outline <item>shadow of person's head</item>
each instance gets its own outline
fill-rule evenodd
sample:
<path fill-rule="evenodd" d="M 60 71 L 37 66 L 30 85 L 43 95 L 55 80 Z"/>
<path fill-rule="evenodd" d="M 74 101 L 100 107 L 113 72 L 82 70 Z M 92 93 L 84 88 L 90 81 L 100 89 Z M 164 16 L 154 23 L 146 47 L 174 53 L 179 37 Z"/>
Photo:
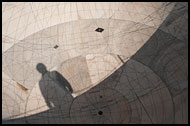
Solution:
<path fill-rule="evenodd" d="M 47 68 L 46 67 L 43 63 L 38 63 L 36 67 L 36 68 L 40 74 L 41 73 L 43 75 L 48 72 Z"/>

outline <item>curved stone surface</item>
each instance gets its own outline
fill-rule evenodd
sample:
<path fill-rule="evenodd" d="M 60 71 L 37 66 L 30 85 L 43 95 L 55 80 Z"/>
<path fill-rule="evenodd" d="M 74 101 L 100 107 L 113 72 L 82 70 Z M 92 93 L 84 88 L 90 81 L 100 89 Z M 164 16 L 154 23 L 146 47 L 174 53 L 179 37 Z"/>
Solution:
<path fill-rule="evenodd" d="M 142 124 L 146 123 L 159 124 L 167 124 L 188 123 L 188 20 L 188 4 L 185 2 L 114 2 L 88 2 L 84 3 L 74 2 L 40 2 L 3 2 L 2 9 L 2 90 L 2 117 L 3 123 L 11 123 L 34 124 L 43 123 L 47 124 L 58 123 L 58 124 L 95 123 L 101 124 L 106 123 Z"/>

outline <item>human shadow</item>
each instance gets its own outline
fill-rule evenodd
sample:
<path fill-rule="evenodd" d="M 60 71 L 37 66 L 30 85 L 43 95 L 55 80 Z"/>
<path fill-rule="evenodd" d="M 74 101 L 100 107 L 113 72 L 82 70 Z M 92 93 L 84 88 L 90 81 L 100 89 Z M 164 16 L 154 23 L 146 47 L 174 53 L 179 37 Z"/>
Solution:
<path fill-rule="evenodd" d="M 42 74 L 41 80 L 39 82 L 40 89 L 43 96 L 47 105 L 50 109 L 53 108 L 59 108 L 61 103 L 61 99 L 63 98 L 65 94 L 69 93 L 69 94 L 73 93 L 73 90 L 70 84 L 69 83 L 59 72 L 55 71 L 48 71 L 46 67 L 43 63 L 38 63 L 36 67 L 37 71 Z M 52 104 L 53 102 L 53 106 Z M 62 90 L 63 89 L 65 90 Z"/>

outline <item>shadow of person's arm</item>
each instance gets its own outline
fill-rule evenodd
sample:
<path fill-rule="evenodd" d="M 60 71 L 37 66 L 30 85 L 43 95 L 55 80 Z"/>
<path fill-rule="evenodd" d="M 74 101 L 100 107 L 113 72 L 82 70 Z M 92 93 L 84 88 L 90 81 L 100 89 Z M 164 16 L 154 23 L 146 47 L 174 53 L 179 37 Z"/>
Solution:
<path fill-rule="evenodd" d="M 49 109 L 53 108 L 53 107 L 50 102 L 49 100 L 45 100 L 46 104 L 49 108 Z"/>
<path fill-rule="evenodd" d="M 47 85 L 48 86 L 46 82 L 48 82 L 48 81 L 46 77 L 44 77 L 40 80 L 39 85 L 40 89 L 43 96 L 46 104 L 50 109 L 53 108 L 53 107 L 50 102 L 50 99 L 48 99 L 48 94 L 49 96 L 48 91 L 49 86 L 47 89 Z"/>
<path fill-rule="evenodd" d="M 60 87 L 62 87 L 71 93 L 73 93 L 73 90 L 71 86 L 67 80 L 59 73 L 56 71 L 55 70 L 56 77 Z"/>

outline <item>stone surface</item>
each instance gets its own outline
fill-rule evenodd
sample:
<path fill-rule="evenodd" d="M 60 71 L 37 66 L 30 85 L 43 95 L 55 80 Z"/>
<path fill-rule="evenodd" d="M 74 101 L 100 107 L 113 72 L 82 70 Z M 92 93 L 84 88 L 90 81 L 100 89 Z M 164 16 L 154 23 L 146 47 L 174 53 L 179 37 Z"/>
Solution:
<path fill-rule="evenodd" d="M 98 124 L 109 123 L 139 124 L 143 123 L 164 124 L 180 124 L 188 123 L 188 28 L 188 6 L 186 2 L 114 2 L 85 2 L 81 3 L 77 2 L 3 2 L 2 5 L 2 98 L 2 117 L 3 123 L 38 124 L 44 123 L 47 124 L 57 123 L 58 124 L 94 123 Z M 43 67 L 39 68 L 37 67 L 41 63 Z"/>

